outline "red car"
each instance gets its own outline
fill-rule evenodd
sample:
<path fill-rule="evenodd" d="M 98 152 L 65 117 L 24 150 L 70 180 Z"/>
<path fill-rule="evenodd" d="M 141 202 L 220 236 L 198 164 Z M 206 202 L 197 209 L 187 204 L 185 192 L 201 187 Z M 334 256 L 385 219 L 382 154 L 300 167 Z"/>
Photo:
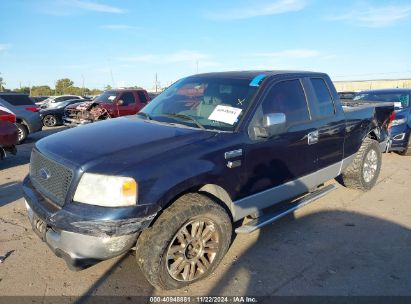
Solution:
<path fill-rule="evenodd" d="M 6 158 L 6 151 L 12 154 L 16 154 L 17 150 L 16 151 L 16 146 L 18 139 L 18 135 L 17 128 L 15 124 L 16 118 L 15 114 L 6 108 L 0 103 L 0 159 Z"/>
<path fill-rule="evenodd" d="M 66 107 L 63 118 L 64 126 L 72 127 L 110 118 L 114 118 L 129 115 L 133 115 L 140 111 L 150 100 L 148 93 L 142 89 L 118 89 L 106 91 L 95 99 L 91 101 L 76 103 Z"/>

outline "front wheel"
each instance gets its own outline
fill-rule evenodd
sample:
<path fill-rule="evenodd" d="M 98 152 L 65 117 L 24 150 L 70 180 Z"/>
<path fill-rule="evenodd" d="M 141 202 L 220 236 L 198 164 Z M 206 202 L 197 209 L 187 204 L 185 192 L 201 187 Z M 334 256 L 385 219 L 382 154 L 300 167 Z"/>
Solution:
<path fill-rule="evenodd" d="M 382 161 L 382 157 L 378 142 L 367 137 L 363 142 L 353 161 L 349 166 L 342 174 L 343 184 L 347 187 L 364 191 L 368 191 L 375 185 L 379 175 Z"/>
<path fill-rule="evenodd" d="M 136 254 L 138 264 L 148 281 L 155 287 L 159 289 L 177 289 L 204 278 L 213 272 L 223 258 L 229 247 L 231 241 L 232 227 L 231 220 L 225 209 L 204 195 L 191 193 L 181 197 L 162 213 L 152 227 L 144 231 L 138 239 Z"/>

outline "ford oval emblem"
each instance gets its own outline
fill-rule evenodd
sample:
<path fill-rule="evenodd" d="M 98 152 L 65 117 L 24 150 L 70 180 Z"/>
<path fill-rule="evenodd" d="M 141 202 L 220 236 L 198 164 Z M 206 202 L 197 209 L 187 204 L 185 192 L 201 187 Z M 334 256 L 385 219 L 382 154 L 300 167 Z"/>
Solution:
<path fill-rule="evenodd" d="M 46 168 L 41 168 L 39 171 L 39 176 L 44 180 L 48 180 L 51 176 L 51 175 L 48 169 Z"/>

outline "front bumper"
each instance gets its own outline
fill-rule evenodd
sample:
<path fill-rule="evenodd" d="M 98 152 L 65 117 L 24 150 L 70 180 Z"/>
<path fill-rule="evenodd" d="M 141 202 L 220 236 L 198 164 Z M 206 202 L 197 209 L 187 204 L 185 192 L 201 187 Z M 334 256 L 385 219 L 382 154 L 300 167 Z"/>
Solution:
<path fill-rule="evenodd" d="M 156 214 L 152 214 L 145 217 L 122 219 L 115 219 L 109 220 L 109 215 L 119 211 L 115 208 L 108 208 L 86 205 L 80 207 L 73 203 L 62 208 L 52 203 L 38 192 L 31 184 L 29 177 L 26 177 L 23 183 L 23 193 L 26 203 L 28 214 L 33 230 L 52 250 L 57 256 L 63 258 L 71 269 L 77 270 L 86 268 L 99 262 L 119 255 L 127 251 L 135 245 L 139 233 L 149 225 Z M 94 208 L 97 212 L 91 212 Z"/>
<path fill-rule="evenodd" d="M 135 245 L 138 233 L 128 235 L 113 237 L 97 237 L 71 232 L 50 227 L 35 214 L 29 204 L 26 201 L 26 206 L 29 218 L 32 225 L 33 229 L 58 257 L 63 258 L 71 270 L 80 270 L 91 266 L 99 262 L 119 255 L 127 251 Z"/>
<path fill-rule="evenodd" d="M 70 118 L 66 116 L 63 116 L 63 124 L 68 127 L 76 127 L 78 126 L 88 124 L 93 122 L 90 120 L 82 120 Z"/>
<path fill-rule="evenodd" d="M 392 143 L 390 149 L 390 151 L 404 151 L 408 146 L 409 140 L 411 135 L 411 131 L 405 123 L 404 125 L 396 126 L 392 128 L 391 135 Z"/>

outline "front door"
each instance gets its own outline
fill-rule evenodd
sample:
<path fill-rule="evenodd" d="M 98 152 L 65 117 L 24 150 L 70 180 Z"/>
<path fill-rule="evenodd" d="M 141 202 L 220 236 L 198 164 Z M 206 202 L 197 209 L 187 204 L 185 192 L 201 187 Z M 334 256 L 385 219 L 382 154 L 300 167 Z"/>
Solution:
<path fill-rule="evenodd" d="M 136 109 L 136 101 L 133 92 L 124 92 L 119 96 L 118 100 L 122 100 L 122 104 L 118 104 L 119 116 L 123 116 L 136 114 L 137 110 Z"/>
<path fill-rule="evenodd" d="M 307 176 L 314 174 L 317 169 L 317 160 L 315 135 L 316 129 L 311 119 L 305 92 L 300 79 L 289 79 L 274 83 L 265 95 L 250 125 L 249 133 L 253 134 L 253 128 L 262 126 L 263 116 L 270 113 L 284 113 L 286 117 L 286 126 L 283 132 L 270 138 L 260 138 L 251 134 L 250 141 L 245 150 L 247 173 L 247 181 L 242 190 L 244 198 L 237 202 L 246 214 L 252 208 L 261 209 L 307 191 L 315 184 L 315 177 L 307 180 Z"/>

